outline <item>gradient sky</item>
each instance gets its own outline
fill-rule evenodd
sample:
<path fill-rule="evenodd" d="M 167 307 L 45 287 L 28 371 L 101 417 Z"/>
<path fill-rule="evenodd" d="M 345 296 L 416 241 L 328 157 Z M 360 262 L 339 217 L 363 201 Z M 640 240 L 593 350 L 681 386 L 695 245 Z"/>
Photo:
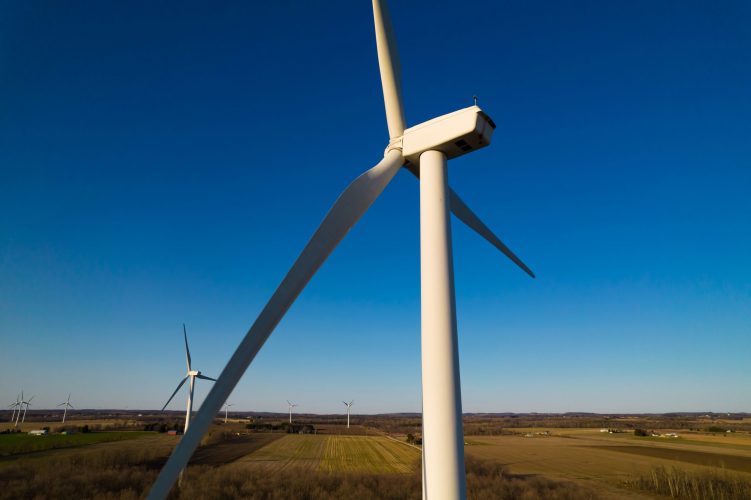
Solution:
<path fill-rule="evenodd" d="M 76 408 L 160 408 L 185 372 L 181 325 L 186 322 L 195 368 L 216 376 L 340 191 L 379 159 L 388 143 L 369 1 L 324 2 L 2 2 L 0 21 L 0 397 L 9 404 L 20 390 L 36 395 L 36 408 L 53 407 L 71 393 Z M 532 281 L 484 241 L 454 219 L 453 234 L 464 412 L 540 412 L 751 411 L 751 30 L 749 2 L 597 2 L 396 2 L 390 4 L 401 56 L 406 117 L 410 125 L 471 104 L 473 93 L 498 125 L 492 146 L 450 163 L 450 182 L 459 194 L 539 275 Z M 403 171 L 331 256 L 277 328 L 229 400 L 240 410 L 285 411 L 288 398 L 303 412 L 343 412 L 342 399 L 355 399 L 354 412 L 420 411 L 418 183 Z M 198 381 L 197 399 L 202 400 L 209 384 Z M 169 407 L 183 409 L 184 392 Z"/>

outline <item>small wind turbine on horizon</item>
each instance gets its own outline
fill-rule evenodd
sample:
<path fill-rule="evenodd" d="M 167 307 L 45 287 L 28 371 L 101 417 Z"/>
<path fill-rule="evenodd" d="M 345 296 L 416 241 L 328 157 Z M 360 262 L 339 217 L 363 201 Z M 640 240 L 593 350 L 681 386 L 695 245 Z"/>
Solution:
<path fill-rule="evenodd" d="M 231 404 L 227 402 L 226 401 L 224 407 L 225 411 L 225 415 L 224 422 L 226 424 L 228 420 L 228 409 L 230 406 L 234 406 L 234 404 Z"/>
<path fill-rule="evenodd" d="M 348 403 L 345 401 L 343 401 L 343 403 L 347 408 L 347 427 L 349 430 L 350 426 L 350 411 L 354 402 L 353 400 Z"/>
<path fill-rule="evenodd" d="M 194 426 L 180 441 L 160 473 L 149 494 L 150 499 L 164 499 L 210 426 L 216 413 L 227 399 L 261 348 L 297 298 L 335 248 L 381 194 L 402 166 L 419 180 L 420 206 L 421 342 L 423 428 L 423 498 L 465 499 L 466 492 L 461 394 L 450 213 L 474 230 L 533 278 L 533 272 L 507 247 L 448 185 L 447 161 L 464 155 L 489 145 L 496 125 L 488 115 L 475 104 L 407 128 L 402 102 L 401 71 L 394 34 L 385 0 L 372 0 L 376 43 L 389 137 L 382 160 L 354 180 L 337 199 L 240 343 L 197 413 Z M 434 78 L 438 79 L 453 66 L 446 64 L 447 69 L 433 68 Z"/>
<path fill-rule="evenodd" d="M 20 414 L 21 399 L 20 394 L 17 394 L 17 398 L 15 402 L 12 403 L 7 407 L 12 409 L 12 415 L 10 421 L 12 424 L 16 419 L 16 408 L 17 410 L 17 407 Z"/>
<path fill-rule="evenodd" d="M 289 423 L 292 424 L 292 408 L 298 406 L 298 405 L 293 403 L 288 400 L 287 399 L 289 414 Z"/>
<path fill-rule="evenodd" d="M 74 408 L 72 404 L 70 404 L 70 399 L 71 395 L 70 392 L 66 401 L 57 405 L 58 407 L 60 406 L 64 406 L 64 411 L 62 419 L 62 423 L 64 423 L 66 418 L 68 408 L 74 409 Z"/>
<path fill-rule="evenodd" d="M 33 396 L 27 400 L 23 400 L 23 391 L 21 394 L 21 399 L 20 404 L 21 406 L 25 405 L 25 407 L 23 412 L 23 416 L 21 420 L 21 424 L 25 423 L 25 418 L 27 411 L 30 406 L 31 401 L 33 400 L 35 396 Z M 16 421 L 16 427 L 18 424 L 18 415 Z M 20 414 L 20 407 L 19 409 L 19 416 Z"/>
<path fill-rule="evenodd" d="M 187 372 L 186 376 L 182 379 L 175 390 L 162 408 L 162 412 L 167 406 L 186 381 L 189 381 L 189 391 L 188 396 L 184 430 L 187 433 L 190 423 L 192 411 L 195 380 L 196 378 L 205 380 L 216 381 L 216 379 L 203 375 L 200 371 L 192 369 L 190 352 L 189 349 L 185 325 L 183 324 L 185 348 L 186 352 Z"/>

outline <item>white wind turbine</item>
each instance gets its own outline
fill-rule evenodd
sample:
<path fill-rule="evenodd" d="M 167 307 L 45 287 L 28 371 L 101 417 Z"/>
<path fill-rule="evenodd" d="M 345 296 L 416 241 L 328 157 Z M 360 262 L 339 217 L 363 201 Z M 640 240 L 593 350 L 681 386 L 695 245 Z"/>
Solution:
<path fill-rule="evenodd" d="M 225 412 L 225 416 L 224 423 L 226 424 L 228 420 L 228 410 L 230 406 L 234 406 L 234 404 L 231 404 L 227 402 L 226 401 L 224 406 Z"/>
<path fill-rule="evenodd" d="M 497 248 L 532 277 L 533 273 L 474 213 L 447 184 L 447 161 L 488 145 L 496 124 L 475 104 L 406 129 L 401 96 L 400 67 L 393 31 L 386 6 L 382 0 L 372 0 L 377 50 L 390 140 L 386 148 L 383 160 L 354 180 L 338 198 L 237 348 L 197 414 L 191 429 L 182 439 L 163 468 L 149 495 L 151 499 L 164 499 L 211 423 L 213 417 L 234 388 L 269 336 L 298 296 L 332 251 L 378 197 L 402 166 L 420 179 L 420 208 L 423 434 L 423 495 L 432 499 L 466 497 L 461 403 L 451 239 L 449 211 Z"/>
<path fill-rule="evenodd" d="M 10 421 L 12 424 L 16 419 L 16 410 L 18 407 L 18 412 L 20 413 L 21 400 L 20 395 L 17 395 L 17 399 L 7 407 L 12 409 L 12 415 Z"/>
<path fill-rule="evenodd" d="M 287 399 L 289 414 L 289 423 L 292 424 L 292 408 L 293 408 L 299 405 L 293 403 L 288 400 Z"/>
<path fill-rule="evenodd" d="M 71 404 L 70 403 L 70 399 L 71 395 L 70 392 L 66 401 L 57 405 L 58 407 L 60 406 L 64 406 L 64 412 L 62 420 L 62 423 L 64 423 L 66 418 L 68 408 L 74 409 L 73 405 Z"/>
<path fill-rule="evenodd" d="M 353 400 L 348 403 L 345 401 L 343 401 L 343 403 L 347 408 L 347 427 L 349 430 L 350 426 L 350 411 L 354 402 Z"/>
<path fill-rule="evenodd" d="M 23 400 L 23 392 L 21 393 L 21 397 L 20 406 L 26 405 L 25 406 L 23 412 L 23 418 L 22 416 L 21 421 L 22 425 L 25 421 L 25 418 L 27 411 L 30 406 L 30 402 L 32 401 L 35 396 L 33 396 L 27 400 Z M 18 417 L 17 415 L 16 422 L 16 426 L 18 423 Z M 19 409 L 19 416 L 20 414 L 20 407 Z"/>
<path fill-rule="evenodd" d="M 183 323 L 187 368 L 187 374 L 180 382 L 175 390 L 167 401 L 162 409 L 163 412 L 167 406 L 186 381 L 189 380 L 189 389 L 186 414 L 184 432 L 187 433 L 190 423 L 192 411 L 194 390 L 195 380 L 196 378 L 213 381 L 217 380 L 204 375 L 200 371 L 192 369 L 191 362 L 191 358 L 189 350 L 185 325 Z"/>

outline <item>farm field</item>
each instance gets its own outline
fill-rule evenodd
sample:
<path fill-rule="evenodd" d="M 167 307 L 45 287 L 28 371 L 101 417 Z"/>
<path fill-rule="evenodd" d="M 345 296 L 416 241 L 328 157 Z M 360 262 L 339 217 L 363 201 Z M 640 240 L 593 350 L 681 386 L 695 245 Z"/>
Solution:
<path fill-rule="evenodd" d="M 392 473 L 403 474 L 413 472 L 419 464 L 420 453 L 418 449 L 382 436 L 291 435 L 285 436 L 256 451 L 234 462 L 232 466 L 241 467 L 259 468 L 273 472 L 278 472 L 293 468 L 314 471 L 333 472 L 380 473 L 387 474 Z"/>
<path fill-rule="evenodd" d="M 712 436 L 694 436 L 688 439 L 640 438 L 627 434 L 604 434 L 595 429 L 536 429 L 530 438 L 523 434 L 504 436 L 470 436 L 465 439 L 467 456 L 496 461 L 504 465 L 511 473 L 525 475 L 530 474 L 544 476 L 553 479 L 570 480 L 589 487 L 607 496 L 611 494 L 617 497 L 624 483 L 635 477 L 648 474 L 656 467 L 675 467 L 690 471 L 731 471 L 751 479 L 751 447 L 746 436 L 702 440 Z M 551 435 L 536 434 L 547 432 Z"/>
<path fill-rule="evenodd" d="M 0 460 L 17 455 L 33 453 L 55 449 L 85 446 L 100 443 L 137 439 L 154 433 L 132 431 L 122 432 L 79 433 L 68 435 L 58 435 L 34 436 L 27 434 L 0 434 Z"/>

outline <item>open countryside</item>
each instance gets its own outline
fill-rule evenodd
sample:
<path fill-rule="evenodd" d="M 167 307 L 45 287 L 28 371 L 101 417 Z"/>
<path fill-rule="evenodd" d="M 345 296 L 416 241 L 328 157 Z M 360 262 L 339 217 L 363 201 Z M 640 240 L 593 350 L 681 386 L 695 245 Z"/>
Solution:
<path fill-rule="evenodd" d="M 658 479 L 660 474 L 697 481 L 720 481 L 737 494 L 715 498 L 747 498 L 751 493 L 751 419 L 659 418 L 652 416 L 596 419 L 592 416 L 579 417 L 543 416 L 465 417 L 465 447 L 469 498 L 661 498 L 660 493 L 645 486 L 644 481 Z M 302 415 L 296 429 L 306 429 L 307 434 L 285 432 L 284 417 L 243 417 L 236 415 L 225 424 L 218 418 L 191 461 L 184 480 L 201 484 L 202 494 L 211 495 L 213 483 L 224 482 L 241 496 L 243 488 L 273 488 L 279 498 L 295 498 L 295 480 L 318 485 L 322 494 L 308 498 L 344 497 L 358 484 L 377 484 L 383 498 L 419 498 L 421 447 L 419 443 L 419 418 L 399 416 L 358 417 L 351 429 L 333 419 Z M 101 484 L 99 477 L 108 477 L 115 471 L 125 471 L 133 499 L 143 496 L 180 437 L 163 432 L 136 430 L 136 426 L 179 426 L 179 421 L 150 415 L 109 419 L 84 418 L 79 422 L 98 430 L 61 435 L 0 434 L 0 498 L 18 498 L 56 490 L 64 497 L 70 484 Z M 32 412 L 25 428 L 56 428 L 57 422 L 38 421 Z M 660 422 L 667 427 L 660 429 L 651 426 L 646 436 L 635 435 L 634 427 L 653 425 Z M 176 498 L 197 498 L 183 489 Z M 106 491 L 88 490 L 91 497 L 104 495 Z M 288 497 L 278 488 L 281 483 L 290 488 Z M 62 469 L 67 471 L 63 482 L 57 474 Z M 490 480 L 496 493 L 487 493 Z M 605 420 L 611 428 L 599 426 Z M 565 427 L 548 425 L 557 422 Z"/>

